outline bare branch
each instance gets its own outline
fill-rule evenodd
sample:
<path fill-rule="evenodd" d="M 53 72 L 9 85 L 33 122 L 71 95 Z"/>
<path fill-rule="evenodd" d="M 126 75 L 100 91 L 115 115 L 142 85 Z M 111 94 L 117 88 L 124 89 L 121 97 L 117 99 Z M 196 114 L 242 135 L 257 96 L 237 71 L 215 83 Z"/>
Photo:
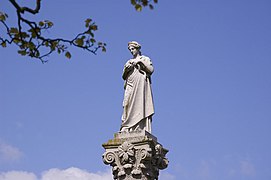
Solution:
<path fill-rule="evenodd" d="M 36 14 L 40 12 L 39 11 L 41 6 L 41 0 L 36 0 L 36 8 L 34 9 L 32 9 L 28 7 L 22 7 L 14 0 L 9 0 L 17 10 L 18 11 L 21 13 L 24 13 L 26 11 L 32 14 Z"/>
<path fill-rule="evenodd" d="M 13 42 L 12 36 L 11 36 L 9 27 L 7 25 L 4 21 L 0 21 L 5 27 L 8 35 L 9 36 L 11 40 L 10 41 L 1 37 L 0 38 L 0 39 L 2 42 L 6 42 L 10 44 Z"/>

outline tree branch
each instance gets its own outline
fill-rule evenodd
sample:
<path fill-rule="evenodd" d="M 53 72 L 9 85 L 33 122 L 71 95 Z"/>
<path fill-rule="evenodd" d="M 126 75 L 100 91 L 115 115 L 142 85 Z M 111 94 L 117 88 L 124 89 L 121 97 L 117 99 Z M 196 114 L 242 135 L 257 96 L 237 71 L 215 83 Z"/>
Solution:
<path fill-rule="evenodd" d="M 102 51 L 106 51 L 105 50 L 106 43 L 100 43 L 96 44 L 96 40 L 94 39 L 94 35 L 93 31 L 97 31 L 97 25 L 93 22 L 91 23 L 92 19 L 88 19 L 85 21 L 87 30 L 77 34 L 72 40 L 61 38 L 50 38 L 43 35 L 42 31 L 52 27 L 53 23 L 47 20 L 36 22 L 27 19 L 22 16 L 24 11 L 26 11 L 34 14 L 39 11 L 40 7 L 40 0 L 36 0 L 37 6 L 33 13 L 30 8 L 20 7 L 18 3 L 14 0 L 9 0 L 16 9 L 17 15 L 17 27 L 9 27 L 5 22 L 7 15 L 0 12 L 0 21 L 5 26 L 8 36 L 10 40 L 0 37 L 0 45 L 6 48 L 6 43 L 12 44 L 12 43 L 16 44 L 19 48 L 18 53 L 24 56 L 26 55 L 41 60 L 42 63 L 47 62 L 44 58 L 56 51 L 60 54 L 61 53 L 65 53 L 66 58 L 70 58 L 71 56 L 70 52 L 67 51 L 67 44 L 86 50 L 96 55 L 97 49 L 102 49 Z M 25 27 L 27 31 L 24 31 Z"/>
<path fill-rule="evenodd" d="M 7 38 L 1 37 L 3 35 L 0 35 L 0 44 L 2 47 L 6 47 L 6 44 L 15 44 L 18 48 L 18 53 L 24 56 L 28 56 L 39 59 L 42 63 L 47 62 L 43 58 L 47 57 L 51 54 L 56 51 L 60 54 L 61 53 L 65 53 L 66 58 L 71 58 L 71 54 L 68 50 L 68 45 L 80 48 L 88 51 L 94 54 L 100 49 L 105 52 L 106 50 L 106 44 L 101 42 L 96 42 L 94 37 L 94 33 L 97 29 L 97 25 L 90 19 L 85 19 L 85 27 L 88 28 L 84 31 L 75 35 L 73 39 L 56 38 L 52 38 L 44 36 L 44 30 L 51 28 L 53 25 L 53 23 L 47 20 L 36 22 L 37 21 L 32 21 L 23 17 L 23 13 L 27 12 L 33 15 L 39 13 L 41 6 L 41 0 L 36 0 L 36 4 L 35 9 L 20 6 L 15 0 L 9 0 L 16 10 L 17 16 L 17 26 L 11 27 L 5 22 L 8 17 L 7 14 L 0 12 L 0 21 L 4 26 L 6 30 L 7 34 Z M 159 1 L 157 0 L 130 0 L 131 4 L 134 6 L 137 11 L 141 11 L 143 7 L 149 6 L 150 9 L 153 9 L 153 5 Z"/>
<path fill-rule="evenodd" d="M 39 13 L 40 8 L 41 6 L 41 0 L 36 0 L 36 8 L 34 9 L 32 9 L 28 7 L 22 7 L 14 0 L 9 0 L 12 4 L 17 10 L 18 11 L 21 13 L 24 13 L 26 11 L 32 14 L 35 14 Z"/>

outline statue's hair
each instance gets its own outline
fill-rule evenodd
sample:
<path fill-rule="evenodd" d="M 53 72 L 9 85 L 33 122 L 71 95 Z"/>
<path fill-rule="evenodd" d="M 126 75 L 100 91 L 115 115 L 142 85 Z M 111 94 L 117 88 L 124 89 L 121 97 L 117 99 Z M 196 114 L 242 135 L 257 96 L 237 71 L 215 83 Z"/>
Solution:
<path fill-rule="evenodd" d="M 131 46 L 135 47 L 135 48 L 140 50 L 141 49 L 141 45 L 137 42 L 135 41 L 132 41 L 128 42 L 128 49 L 130 45 Z"/>

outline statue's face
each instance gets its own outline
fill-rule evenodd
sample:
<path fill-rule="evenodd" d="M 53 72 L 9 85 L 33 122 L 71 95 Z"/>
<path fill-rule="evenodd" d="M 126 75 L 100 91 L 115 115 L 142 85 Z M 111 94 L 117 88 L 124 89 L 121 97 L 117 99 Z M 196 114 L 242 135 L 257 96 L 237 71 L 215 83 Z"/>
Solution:
<path fill-rule="evenodd" d="M 133 56 L 137 56 L 139 54 L 139 50 L 133 46 L 129 46 L 128 48 Z"/>

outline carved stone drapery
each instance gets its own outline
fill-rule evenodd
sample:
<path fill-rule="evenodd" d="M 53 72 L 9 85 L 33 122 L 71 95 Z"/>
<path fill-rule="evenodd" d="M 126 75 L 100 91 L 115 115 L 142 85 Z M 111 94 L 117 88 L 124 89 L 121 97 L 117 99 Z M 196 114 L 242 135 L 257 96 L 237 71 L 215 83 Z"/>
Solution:
<path fill-rule="evenodd" d="M 165 169 L 168 165 L 168 160 L 164 157 L 168 151 L 162 147 L 162 145 L 158 143 L 155 137 L 145 131 L 136 131 L 138 132 L 128 133 L 122 132 L 116 133 L 114 139 L 110 140 L 102 146 L 107 150 L 103 155 L 103 159 L 104 163 L 112 166 L 113 178 L 119 180 L 131 180 L 135 179 L 148 180 L 154 180 L 158 179 L 159 171 L 161 169 Z"/>

